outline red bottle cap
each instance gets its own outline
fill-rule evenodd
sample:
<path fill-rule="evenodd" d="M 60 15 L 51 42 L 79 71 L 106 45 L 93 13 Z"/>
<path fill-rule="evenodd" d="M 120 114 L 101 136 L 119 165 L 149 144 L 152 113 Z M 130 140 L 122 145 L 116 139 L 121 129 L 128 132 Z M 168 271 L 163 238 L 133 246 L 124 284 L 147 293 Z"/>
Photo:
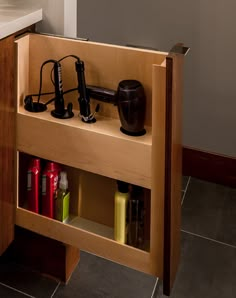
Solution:
<path fill-rule="evenodd" d="M 53 171 L 57 170 L 57 168 L 54 162 L 48 162 L 47 165 L 46 170 L 49 171 Z"/>
<path fill-rule="evenodd" d="M 31 161 L 31 166 L 33 167 L 40 168 L 40 159 L 38 158 L 33 158 Z"/>

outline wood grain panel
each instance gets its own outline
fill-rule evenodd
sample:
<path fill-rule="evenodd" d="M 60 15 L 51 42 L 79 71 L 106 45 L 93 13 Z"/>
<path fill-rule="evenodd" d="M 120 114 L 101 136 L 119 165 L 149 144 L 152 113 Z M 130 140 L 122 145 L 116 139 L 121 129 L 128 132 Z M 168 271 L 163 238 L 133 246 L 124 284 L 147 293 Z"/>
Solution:
<path fill-rule="evenodd" d="M 90 219 L 96 222 L 112 227 L 114 226 L 114 196 L 116 189 L 117 191 L 116 181 L 112 179 L 99 175 L 91 174 L 93 173 L 83 172 L 81 176 L 80 190 L 81 196 L 80 211 L 79 213 L 83 218 Z"/>
<path fill-rule="evenodd" d="M 33 93 L 38 93 L 39 89 L 39 80 L 40 68 L 43 62 L 49 59 L 60 59 L 65 56 L 71 54 L 78 56 L 85 64 L 85 75 L 87 84 L 100 86 L 116 90 L 120 81 L 126 79 L 134 79 L 138 80 L 143 84 L 147 98 L 146 125 L 151 127 L 152 115 L 151 105 L 152 95 L 152 64 L 161 64 L 166 57 L 167 53 L 148 50 L 143 50 L 125 47 L 86 41 L 73 40 L 69 39 L 31 34 L 29 37 L 29 53 L 30 69 L 29 67 L 30 89 L 26 92 Z M 75 69 L 75 59 L 69 58 L 62 61 L 62 76 L 64 91 L 78 86 Z M 52 64 L 47 64 L 43 70 L 43 91 L 54 91 L 50 76 Z M 111 115 L 118 119 L 117 107 L 101 103 L 101 110 L 99 113 L 104 116 Z M 76 109 L 78 109 L 78 94 L 75 92 L 65 96 L 67 102 L 72 101 Z M 18 43 L 24 42 L 22 38 Z M 25 57 L 24 52 L 21 57 Z M 42 101 L 44 98 L 48 99 L 48 97 L 43 97 Z"/>
<path fill-rule="evenodd" d="M 70 246 L 49 238 L 40 235 L 28 230 L 15 226 L 15 235 L 14 240 L 6 251 L 5 255 L 14 262 L 26 266 L 32 270 L 40 272 L 42 274 L 50 275 L 52 277 L 58 279 L 66 284 L 68 282 L 73 271 L 77 266 L 80 256 L 80 252 L 78 248 Z"/>
<path fill-rule="evenodd" d="M 56 119 L 51 116 L 49 112 L 34 114 L 26 111 L 21 106 L 20 111 L 17 115 L 17 150 L 51 160 L 87 171 L 116 179 L 123 180 L 130 183 L 139 185 L 151 189 L 151 136 L 150 132 L 143 136 L 136 138 L 124 135 L 119 130 L 118 120 L 113 120 L 110 118 L 105 118 L 101 119 L 94 124 L 86 124 L 75 118 L 64 120 Z"/>
<path fill-rule="evenodd" d="M 150 251 L 153 262 L 152 265 L 153 274 L 163 279 L 163 249 L 164 245 L 163 241 L 164 235 L 164 196 L 165 162 L 165 113 L 166 105 L 165 107 L 166 87 L 166 70 L 165 66 L 153 65 L 153 99 L 152 110 L 153 112 L 152 117 L 153 121 L 152 132 L 152 175 L 151 208 L 151 240 Z"/>
<path fill-rule="evenodd" d="M 169 295 L 174 282 L 178 267 L 180 258 L 180 238 L 181 216 L 181 190 L 182 168 L 182 94 L 183 78 L 182 74 L 183 56 L 184 55 L 172 54 L 166 58 L 166 137 L 165 146 L 166 150 L 165 163 L 165 191 L 164 240 L 164 266 L 163 289 L 165 295 Z"/>
<path fill-rule="evenodd" d="M 16 121 L 15 116 L 15 72 L 16 66 L 15 53 L 14 48 L 15 50 L 14 40 L 16 36 L 27 31 L 34 31 L 34 25 L 17 32 L 10 36 L 0 40 L 0 169 L 1 173 L 0 178 L 0 255 L 4 252 L 13 239 L 14 235 L 14 221 L 15 179 L 14 161 L 15 153 L 15 125 Z"/>
<path fill-rule="evenodd" d="M 16 101 L 15 92 L 16 88 L 15 83 L 16 64 L 15 53 L 15 45 L 14 43 L 15 37 L 26 32 L 34 31 L 34 25 L 13 34 L 5 39 L 0 40 L 0 128 L 0 169 L 1 173 L 0 178 L 0 255 L 8 248 L 14 237 L 15 213 L 15 192 L 16 188 L 15 157 L 15 125 L 16 121 L 15 112 Z M 64 251 L 64 260 L 62 257 L 61 261 L 64 265 L 63 277 L 62 280 L 67 281 L 72 272 L 75 267 L 75 263 L 78 262 L 79 250 L 76 248 L 66 245 Z M 28 73 L 20 73 L 18 84 L 19 86 L 23 81 L 23 87 L 24 89 L 28 88 Z M 28 251 L 27 244 L 35 242 L 26 239 L 18 242 L 24 243 L 22 251 L 17 250 L 17 256 L 20 258 L 24 256 L 20 254 L 23 251 Z M 48 266 L 44 273 L 48 270 L 52 273 L 54 264 L 47 262 Z M 28 66 L 28 60 L 24 60 L 26 68 Z M 57 246 L 57 252 L 60 251 Z M 47 261 L 44 255 L 44 261 Z M 41 251 L 41 255 L 43 259 L 43 255 Z M 21 238 L 22 234 L 18 239 Z M 54 253 L 56 252 L 55 248 Z"/>
<path fill-rule="evenodd" d="M 130 246 L 121 244 L 113 240 L 105 238 L 76 227 L 56 221 L 40 215 L 38 215 L 21 208 L 17 208 L 16 213 L 16 224 L 22 227 L 56 240 L 61 241 L 70 245 L 98 255 L 108 259 L 144 272 L 150 273 L 151 263 L 152 261 L 149 253 L 132 247 Z"/>
<path fill-rule="evenodd" d="M 0 41 L 0 129 L 0 173 L 1 171 L 0 179 L 0 255 L 4 252 L 13 239 L 14 235 L 14 161 L 14 154 L 15 134 L 14 91 L 14 42 L 13 44 L 14 37 L 11 36 Z"/>

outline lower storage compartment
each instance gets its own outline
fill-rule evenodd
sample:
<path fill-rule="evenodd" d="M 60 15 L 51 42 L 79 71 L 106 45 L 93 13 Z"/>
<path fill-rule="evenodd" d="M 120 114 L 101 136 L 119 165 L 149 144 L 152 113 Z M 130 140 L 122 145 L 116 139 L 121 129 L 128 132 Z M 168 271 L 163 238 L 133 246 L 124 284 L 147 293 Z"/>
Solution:
<path fill-rule="evenodd" d="M 69 216 L 65 222 L 61 222 L 52 217 L 43 215 L 42 208 L 42 174 L 48 161 L 40 158 L 41 170 L 39 189 L 39 208 L 37 212 L 33 212 L 29 210 L 27 187 L 29 188 L 27 178 L 29 166 L 33 156 L 21 152 L 17 152 L 18 166 L 18 194 L 16 214 L 16 224 L 33 231 L 46 236 L 80 248 L 145 272 L 149 272 L 150 252 L 150 209 L 151 191 L 142 187 L 138 188 L 139 199 L 134 200 L 136 186 L 128 184 L 131 199 L 127 202 L 126 223 L 126 242 L 122 243 L 115 241 L 114 234 L 115 208 L 115 195 L 117 191 L 117 181 L 113 179 L 57 163 L 61 170 L 67 173 L 70 196 L 69 209 Z M 139 205 L 135 204 L 139 200 Z"/>

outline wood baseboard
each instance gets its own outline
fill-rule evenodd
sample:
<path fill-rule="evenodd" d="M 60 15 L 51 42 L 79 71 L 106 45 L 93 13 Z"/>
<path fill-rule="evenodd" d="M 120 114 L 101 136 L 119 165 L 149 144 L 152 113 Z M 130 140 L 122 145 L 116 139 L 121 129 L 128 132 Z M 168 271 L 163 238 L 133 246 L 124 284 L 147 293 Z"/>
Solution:
<path fill-rule="evenodd" d="M 70 277 L 73 272 L 79 261 L 80 255 L 79 249 L 37 234 L 22 228 L 15 226 L 15 236 L 14 240 L 7 250 L 6 253 L 8 257 L 16 262 L 42 274 L 48 275 L 61 281 L 67 283 Z"/>
<path fill-rule="evenodd" d="M 183 165 L 182 167 L 183 171 L 183 175 L 195 177 L 204 180 L 224 185 L 236 188 L 236 158 L 220 155 L 214 153 L 206 152 L 187 147 L 183 147 Z"/>

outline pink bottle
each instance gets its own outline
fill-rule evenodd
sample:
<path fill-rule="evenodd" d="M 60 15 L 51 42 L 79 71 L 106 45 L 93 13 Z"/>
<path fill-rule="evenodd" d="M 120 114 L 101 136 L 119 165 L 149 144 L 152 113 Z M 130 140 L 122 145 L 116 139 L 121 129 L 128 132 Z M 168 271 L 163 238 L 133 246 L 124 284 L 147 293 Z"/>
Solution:
<path fill-rule="evenodd" d="M 54 203 L 56 191 L 58 187 L 59 177 L 60 170 L 59 165 L 53 162 L 48 162 L 43 172 L 42 179 L 42 215 L 52 218 L 54 218 Z"/>
<path fill-rule="evenodd" d="M 39 213 L 39 207 L 40 181 L 40 159 L 36 158 L 32 158 L 27 172 L 27 195 L 28 205 L 28 209 L 33 212 Z"/>

